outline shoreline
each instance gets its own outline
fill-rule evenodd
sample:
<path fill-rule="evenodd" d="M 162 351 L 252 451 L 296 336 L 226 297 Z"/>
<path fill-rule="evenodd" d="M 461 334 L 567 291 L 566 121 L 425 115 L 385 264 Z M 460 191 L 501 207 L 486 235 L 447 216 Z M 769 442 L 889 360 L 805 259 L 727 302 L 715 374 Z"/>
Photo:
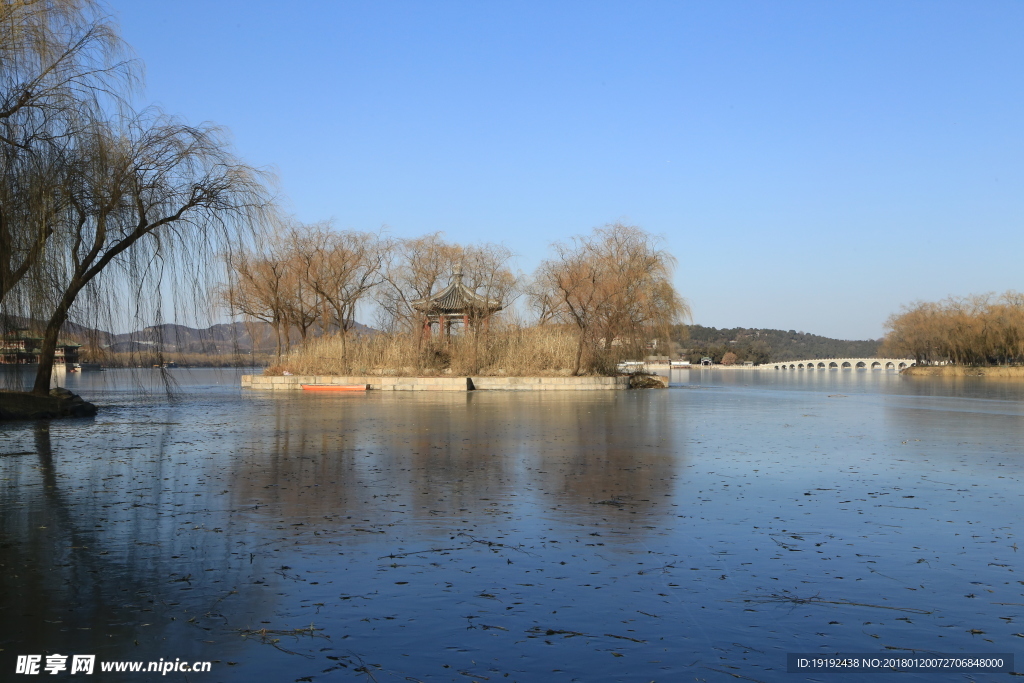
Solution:
<path fill-rule="evenodd" d="M 1024 380 L 1024 366 L 971 366 L 946 365 L 942 366 L 916 366 L 908 368 L 902 371 L 902 375 L 914 377 L 983 377 L 1003 379 L 1015 379 Z"/>
<path fill-rule="evenodd" d="M 50 390 L 49 395 L 41 396 L 25 391 L 0 391 L 0 421 L 30 420 L 91 417 L 97 415 L 97 407 L 66 389 L 58 387 Z"/>

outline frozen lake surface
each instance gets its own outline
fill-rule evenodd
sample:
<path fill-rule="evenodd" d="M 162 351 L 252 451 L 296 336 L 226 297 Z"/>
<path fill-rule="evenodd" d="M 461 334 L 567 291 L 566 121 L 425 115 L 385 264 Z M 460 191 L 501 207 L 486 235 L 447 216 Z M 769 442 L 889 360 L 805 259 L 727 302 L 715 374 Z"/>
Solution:
<path fill-rule="evenodd" d="M 0 425 L 0 678 L 13 681 L 17 654 L 95 654 L 98 660 L 211 660 L 210 674 L 109 674 L 109 680 L 254 681 L 737 681 L 864 680 L 864 674 L 787 674 L 786 653 L 1012 653 L 1024 638 L 1024 573 L 1021 564 L 1024 384 L 969 378 L 941 381 L 877 372 L 699 371 L 676 373 L 669 391 L 319 395 L 241 392 L 235 371 L 175 369 L 179 393 L 171 401 L 160 390 L 159 371 L 68 374 L 65 385 L 102 406 L 97 419 Z M 1007 674 L 907 674 L 898 680 L 1004 680 Z"/>

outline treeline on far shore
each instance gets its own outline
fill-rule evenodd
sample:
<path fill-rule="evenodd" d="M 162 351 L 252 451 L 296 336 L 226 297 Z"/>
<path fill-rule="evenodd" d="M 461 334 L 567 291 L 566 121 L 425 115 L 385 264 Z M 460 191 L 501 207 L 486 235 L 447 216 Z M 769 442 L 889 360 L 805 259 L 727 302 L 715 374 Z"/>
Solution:
<path fill-rule="evenodd" d="M 881 340 L 840 340 L 793 330 L 745 328 L 717 328 L 698 325 L 675 325 L 672 330 L 672 340 L 680 349 L 680 355 L 694 363 L 699 363 L 702 357 L 710 357 L 715 363 L 740 364 L 748 361 L 756 364 L 804 359 L 849 357 L 854 358 L 875 357 L 878 353 Z"/>
<path fill-rule="evenodd" d="M 1018 365 L 1024 362 L 1024 294 L 1012 291 L 1001 294 L 988 294 L 952 297 L 936 302 L 916 302 L 906 306 L 898 313 L 890 317 L 886 324 L 887 334 L 882 349 L 885 354 L 913 357 L 919 365 L 926 364 L 949 363 L 968 366 Z"/>
<path fill-rule="evenodd" d="M 133 368 L 161 366 L 172 363 L 182 367 L 264 367 L 273 363 L 274 355 L 270 353 L 229 353 L 217 354 L 207 353 L 147 352 L 95 352 L 85 349 L 80 356 L 82 361 L 90 363 L 98 363 L 107 368 Z"/>

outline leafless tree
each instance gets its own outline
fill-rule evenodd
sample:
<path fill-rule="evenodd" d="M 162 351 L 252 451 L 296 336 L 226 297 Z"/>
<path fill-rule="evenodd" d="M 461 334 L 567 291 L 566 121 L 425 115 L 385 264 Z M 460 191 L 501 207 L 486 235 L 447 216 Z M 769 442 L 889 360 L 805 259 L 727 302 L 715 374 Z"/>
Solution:
<path fill-rule="evenodd" d="M 291 254 L 298 279 L 297 286 L 309 290 L 311 303 L 319 304 L 318 319 L 324 331 L 337 330 L 342 339 L 343 355 L 349 333 L 355 325 L 356 309 L 369 293 L 383 282 L 382 270 L 389 257 L 391 241 L 378 234 L 352 231 L 333 231 L 328 223 L 308 226 L 296 226 L 289 241 Z"/>
<path fill-rule="evenodd" d="M 340 334 L 344 348 L 347 336 L 354 327 L 357 309 L 371 291 L 383 281 L 382 270 L 389 257 L 392 241 L 376 233 L 333 230 L 329 223 L 303 224 L 291 219 L 277 218 L 273 229 L 274 235 L 260 251 L 245 254 L 235 260 L 236 281 L 226 294 L 226 302 L 234 313 L 271 324 L 277 337 L 277 356 L 281 355 L 283 335 L 286 345 L 290 340 L 289 331 L 295 328 L 304 342 L 311 331 Z"/>
<path fill-rule="evenodd" d="M 503 307 L 509 307 L 517 297 L 522 279 L 512 270 L 511 265 L 514 255 L 510 249 L 500 244 L 486 243 L 477 245 L 469 245 L 464 248 L 460 269 L 463 274 L 463 280 L 466 285 L 484 298 L 500 302 Z M 482 312 L 474 312 L 475 316 Z"/>
<path fill-rule="evenodd" d="M 39 285 L 51 308 L 44 331 L 39 367 L 33 391 L 44 395 L 48 390 L 58 336 L 80 294 L 103 278 L 121 278 L 121 296 L 158 291 L 172 269 L 190 278 L 193 286 L 204 279 L 216 253 L 231 255 L 263 219 L 270 200 L 262 174 L 234 159 L 220 129 L 212 126 L 193 127 L 151 110 L 110 123 L 95 121 L 79 134 L 67 191 L 70 208 L 66 221 L 47 242 L 47 276 Z"/>
<path fill-rule="evenodd" d="M 512 301 L 519 285 L 519 279 L 511 269 L 512 252 L 502 245 L 488 243 L 466 246 L 447 242 L 439 232 L 413 239 L 403 240 L 394 245 L 393 257 L 386 260 L 382 270 L 384 283 L 379 289 L 377 299 L 381 314 L 379 324 L 386 330 L 419 330 L 419 314 L 411 307 L 411 302 L 428 297 L 448 285 L 454 273 L 462 273 L 464 283 L 479 294 L 506 305 Z"/>
<path fill-rule="evenodd" d="M 1018 363 L 1024 361 L 1024 295 L 1010 291 L 996 297 L 992 294 L 951 297 L 939 302 L 917 302 L 905 307 L 886 322 L 887 333 L 883 346 L 883 353 L 913 356 L 918 364 L 936 362 L 948 362 L 965 365 L 984 365 Z"/>
<path fill-rule="evenodd" d="M 230 265 L 234 271 L 233 282 L 224 291 L 225 303 L 232 312 L 243 316 L 246 321 L 253 320 L 269 323 L 275 335 L 275 356 L 281 358 L 284 336 L 287 332 L 287 322 L 284 293 L 286 264 L 283 259 L 276 258 L 272 252 L 269 256 L 250 249 L 240 249 L 234 256 Z M 251 327 L 249 333 L 255 347 L 257 336 L 255 329 Z"/>
<path fill-rule="evenodd" d="M 377 300 L 380 310 L 378 324 L 386 330 L 415 329 L 416 312 L 411 306 L 412 301 L 425 298 L 447 284 L 447 279 L 458 269 L 462 259 L 463 247 L 444 241 L 442 233 L 437 232 L 418 238 L 402 240 L 397 243 L 393 257 L 385 266 L 383 272 L 385 284 L 377 292 Z"/>
<path fill-rule="evenodd" d="M 574 325 L 579 333 L 574 373 L 579 374 L 584 367 L 584 351 L 601 346 L 606 353 L 592 353 L 591 366 L 612 360 L 609 353 L 613 346 L 635 350 L 642 349 L 649 339 L 689 314 L 688 304 L 676 292 L 670 281 L 675 260 L 659 244 L 658 240 L 637 227 L 617 223 L 593 230 L 590 235 L 574 237 L 569 243 L 554 243 L 555 257 L 541 262 L 530 291 L 534 308 L 547 320 Z"/>

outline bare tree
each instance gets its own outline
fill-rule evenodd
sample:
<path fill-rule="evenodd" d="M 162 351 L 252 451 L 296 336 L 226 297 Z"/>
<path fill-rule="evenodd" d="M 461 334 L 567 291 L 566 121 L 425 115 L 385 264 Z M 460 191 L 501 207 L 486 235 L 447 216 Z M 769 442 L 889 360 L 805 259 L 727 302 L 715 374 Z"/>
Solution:
<path fill-rule="evenodd" d="M 984 365 L 1018 363 L 1024 361 L 1024 295 L 1010 290 L 996 298 L 992 294 L 951 297 L 939 302 L 917 302 L 905 307 L 886 321 L 887 334 L 882 347 L 885 354 L 913 356 L 918 364 L 933 362 L 950 362 L 963 365 Z"/>
<path fill-rule="evenodd" d="M 282 352 L 283 333 L 286 333 L 287 322 L 285 306 L 285 262 L 274 257 L 260 254 L 252 250 L 242 249 L 236 254 L 230 264 L 234 271 L 233 283 L 225 289 L 224 299 L 232 313 L 242 314 L 246 319 L 267 322 L 271 327 L 275 336 L 275 356 L 280 359 Z M 254 330 L 250 329 L 250 335 L 254 343 L 254 352 L 257 335 Z"/>
<path fill-rule="evenodd" d="M 331 230 L 329 224 L 317 224 L 310 226 L 297 226 L 292 242 L 292 250 L 301 284 L 313 292 L 321 307 L 320 323 L 324 330 L 337 330 L 341 336 L 344 356 L 349 332 L 354 328 L 357 307 L 371 291 L 383 282 L 383 269 L 388 260 L 392 242 L 376 234 L 352 231 L 339 232 Z"/>
<path fill-rule="evenodd" d="M 513 252 L 504 245 L 489 243 L 475 245 L 470 245 L 464 248 L 460 267 L 464 283 L 471 289 L 486 299 L 499 302 L 505 308 L 509 307 L 515 299 L 521 285 L 521 279 L 511 270 L 511 263 L 514 256 Z M 472 315 L 482 315 L 484 311 L 474 311 Z"/>
<path fill-rule="evenodd" d="M 215 250 L 230 254 L 260 223 L 269 200 L 261 174 L 233 159 L 220 130 L 211 126 L 192 127 L 151 110 L 135 114 L 128 102 L 142 70 L 96 0 L 18 0 L 0 3 L 0 313 L 28 312 L 31 318 L 45 321 L 39 367 L 32 391 L 47 393 L 59 332 L 73 311 L 134 307 L 137 312 L 154 301 L 159 312 L 164 281 L 183 277 L 171 291 L 192 290 L 197 308 Z"/>
<path fill-rule="evenodd" d="M 303 343 L 307 338 L 311 328 L 322 324 L 323 303 L 315 288 L 311 286 L 306 276 L 305 265 L 305 255 L 316 250 L 303 225 L 287 220 L 275 226 L 277 244 L 275 251 L 280 263 L 284 265 L 282 290 L 284 311 L 286 323 L 286 335 L 291 328 L 296 328 Z"/>
<path fill-rule="evenodd" d="M 354 328 L 357 308 L 370 292 L 383 281 L 382 271 L 388 259 L 392 242 L 378 234 L 352 231 L 334 231 L 329 223 L 303 224 L 291 219 L 276 218 L 274 225 L 274 236 L 260 253 L 246 253 L 235 261 L 236 285 L 227 291 L 225 300 L 233 312 L 271 324 L 277 337 L 277 356 L 281 354 L 282 332 L 287 344 L 290 329 L 297 329 L 303 342 L 316 327 L 323 333 L 338 332 L 344 349 L 348 333 Z"/>
<path fill-rule="evenodd" d="M 454 274 L 461 273 L 466 286 L 488 299 L 500 301 L 504 307 L 513 300 L 520 281 L 511 268 L 512 251 L 502 245 L 488 243 L 465 246 L 444 241 L 441 233 L 433 233 L 423 237 L 401 241 L 394 245 L 391 258 L 385 260 L 383 268 L 383 286 L 379 289 L 377 299 L 382 315 L 381 325 L 386 329 L 419 329 L 419 314 L 411 307 L 411 302 L 426 298 L 448 285 Z"/>
<path fill-rule="evenodd" d="M 584 364 L 584 351 L 601 345 L 606 353 L 594 354 L 589 364 L 596 370 L 599 363 L 609 361 L 611 347 L 641 349 L 654 334 L 667 334 L 668 327 L 689 314 L 688 305 L 676 292 L 670 281 L 675 260 L 659 246 L 658 240 L 637 227 L 617 223 L 593 230 L 590 235 L 573 237 L 570 243 L 554 243 L 555 257 L 542 262 L 536 274 L 530 292 L 534 307 L 550 320 L 576 326 L 578 337 L 574 374 L 580 374 Z"/>
<path fill-rule="evenodd" d="M 44 330 L 39 367 L 32 392 L 44 395 L 48 390 L 58 336 L 80 294 L 100 277 L 122 277 L 122 297 L 158 290 L 171 271 L 191 277 L 193 287 L 204 278 L 215 253 L 232 254 L 262 220 L 270 200 L 260 173 L 236 160 L 229 151 L 221 130 L 212 126 L 190 127 L 175 119 L 150 111 L 111 124 L 95 122 L 83 133 L 75 155 L 68 194 L 71 207 L 67 221 L 47 243 L 48 257 L 55 266 L 47 268 L 48 278 L 42 283 L 52 308 Z"/>
<path fill-rule="evenodd" d="M 885 324 L 887 333 L 880 352 L 887 355 L 900 356 L 907 355 L 915 358 L 916 363 L 920 365 L 927 361 L 935 360 L 936 342 L 933 327 L 937 311 L 935 303 L 917 302 L 903 307 L 901 313 L 891 315 Z"/>
<path fill-rule="evenodd" d="M 389 331 L 404 329 L 419 329 L 415 322 L 418 315 L 411 305 L 413 301 L 426 298 L 436 290 L 446 285 L 450 276 L 459 269 L 465 250 L 459 245 L 446 242 L 439 231 L 419 238 L 403 240 L 397 243 L 392 259 L 384 264 L 383 271 L 384 286 L 377 291 L 377 302 L 380 308 L 380 326 Z"/>

